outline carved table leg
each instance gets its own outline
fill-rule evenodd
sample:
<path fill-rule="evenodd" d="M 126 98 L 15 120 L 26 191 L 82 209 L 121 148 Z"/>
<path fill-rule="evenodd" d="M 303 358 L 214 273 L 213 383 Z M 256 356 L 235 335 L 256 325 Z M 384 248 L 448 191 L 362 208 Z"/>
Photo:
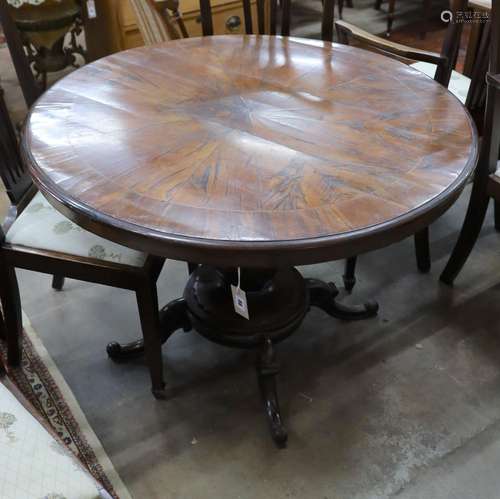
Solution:
<path fill-rule="evenodd" d="M 180 298 L 169 303 L 160 310 L 160 322 L 161 326 L 160 331 L 162 343 L 165 343 L 172 334 L 177 330 L 182 328 L 186 332 L 192 328 L 186 312 L 186 304 L 184 299 Z M 115 342 L 111 342 L 107 345 L 106 349 L 109 357 L 115 361 L 124 361 L 141 356 L 144 352 L 144 343 L 142 338 L 128 343 L 122 344 Z"/>
<path fill-rule="evenodd" d="M 287 432 L 282 423 L 276 387 L 276 376 L 279 372 L 279 368 L 271 339 L 266 339 L 263 344 L 258 356 L 256 365 L 259 384 L 266 414 L 270 427 L 272 438 L 279 447 L 285 447 L 287 439 Z"/>
<path fill-rule="evenodd" d="M 326 283 L 316 279 L 306 279 L 307 287 L 309 291 L 310 300 L 310 304 L 319 308 L 334 317 L 345 320 L 356 320 L 363 319 L 375 316 L 378 311 L 378 304 L 374 301 L 369 301 L 361 305 L 348 306 L 337 301 L 336 298 L 339 292 L 334 283 Z"/>

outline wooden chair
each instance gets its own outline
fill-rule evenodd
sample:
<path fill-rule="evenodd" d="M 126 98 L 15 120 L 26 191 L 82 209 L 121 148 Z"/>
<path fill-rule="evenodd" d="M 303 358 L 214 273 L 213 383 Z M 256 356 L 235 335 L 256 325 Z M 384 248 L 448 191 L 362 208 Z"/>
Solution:
<path fill-rule="evenodd" d="M 463 102 L 479 124 L 483 113 L 485 97 L 485 90 L 484 79 L 486 72 L 490 31 L 489 26 L 483 32 L 483 37 L 478 61 L 471 79 L 453 70 L 458 54 L 463 23 L 450 23 L 447 29 L 441 51 L 437 53 L 416 49 L 392 42 L 364 31 L 349 23 L 340 20 L 335 23 L 339 41 L 346 44 L 354 41 L 371 49 L 406 62 L 411 62 L 411 66 L 423 72 L 448 88 L 458 99 Z M 427 227 L 426 229 L 414 235 L 417 265 L 421 272 L 428 272 L 431 265 L 429 243 L 429 231 Z M 344 275 L 344 284 L 347 291 L 351 293 L 356 281 L 355 274 L 356 256 L 346 260 Z M 451 3 L 452 12 L 466 9 L 467 0 L 457 0 Z"/>
<path fill-rule="evenodd" d="M 500 199 L 500 172 L 498 168 L 498 162 L 500 143 L 500 0 L 492 0 L 491 21 L 491 36 L 489 70 L 487 74 L 487 96 L 482 139 L 479 158 L 467 212 L 459 237 L 448 262 L 440 277 L 442 282 L 451 285 L 465 264 L 479 236 L 485 217 L 490 198 L 495 199 L 496 223 L 498 223 L 498 203 Z"/>
<path fill-rule="evenodd" d="M 388 0 L 387 19 L 387 23 L 386 36 L 390 37 L 395 16 L 395 8 L 396 0 Z M 426 33 L 425 30 L 425 24 L 429 21 L 431 9 L 431 0 L 423 0 L 423 13 L 424 29 L 422 32 L 422 38 L 424 38 Z M 380 10 L 383 0 L 375 0 L 375 4 L 374 6 L 376 10 Z"/>
<path fill-rule="evenodd" d="M 6 220 L 0 228 L 0 298 L 5 317 L 8 352 L 8 362 L 12 365 L 19 365 L 21 358 L 20 342 L 22 333 L 21 305 L 15 268 L 22 268 L 55 275 L 55 286 L 62 287 L 63 276 L 132 290 L 136 293 L 144 341 L 144 346 L 155 396 L 161 396 L 164 387 L 162 369 L 159 315 L 156 283 L 165 259 L 142 253 L 106 240 L 80 228 L 52 207 L 36 189 L 19 156 L 17 139 L 0 90 L 0 173 L 12 205 Z"/>

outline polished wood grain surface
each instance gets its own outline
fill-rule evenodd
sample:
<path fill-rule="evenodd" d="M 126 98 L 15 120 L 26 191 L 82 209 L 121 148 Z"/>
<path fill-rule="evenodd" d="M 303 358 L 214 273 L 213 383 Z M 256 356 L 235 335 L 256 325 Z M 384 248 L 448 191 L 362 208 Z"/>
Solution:
<path fill-rule="evenodd" d="M 402 63 L 357 48 L 309 40 L 261 36 L 218 36 L 182 40 L 111 55 L 76 71 L 49 89 L 31 111 L 24 134 L 23 153 L 37 184 L 52 203 L 77 223 L 106 237 L 160 255 L 206 263 L 266 266 L 309 263 L 347 256 L 401 239 L 430 223 L 452 203 L 476 163 L 477 137 L 470 118 L 459 101 L 438 83 Z"/>

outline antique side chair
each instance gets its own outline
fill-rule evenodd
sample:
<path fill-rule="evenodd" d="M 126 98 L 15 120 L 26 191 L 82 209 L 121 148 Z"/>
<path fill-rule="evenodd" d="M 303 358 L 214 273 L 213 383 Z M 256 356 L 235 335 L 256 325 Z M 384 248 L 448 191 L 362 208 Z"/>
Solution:
<path fill-rule="evenodd" d="M 79 227 L 54 209 L 36 189 L 21 160 L 16 134 L 3 99 L 3 91 L 0 86 L 0 176 L 5 186 L 11 205 L 6 220 L 0 224 L 0 296 L 7 326 L 8 362 L 12 365 L 19 364 L 21 356 L 20 341 L 22 332 L 21 305 L 15 268 L 23 268 L 53 275 L 53 287 L 58 290 L 62 289 L 65 276 L 72 278 L 133 290 L 136 294 L 147 360 L 152 382 L 153 393 L 160 398 L 163 394 L 163 382 L 160 331 L 156 282 L 164 263 L 164 259 L 139 252 L 99 237 Z M 19 34 L 5 3 L 0 0 L 0 21 L 7 36 L 7 42 L 28 109 L 41 94 L 42 90 L 36 83 L 26 57 Z"/>
<path fill-rule="evenodd" d="M 500 144 L 500 0 L 492 0 L 491 21 L 491 37 L 489 70 L 486 77 L 487 85 L 487 92 L 486 109 L 484 115 L 483 133 L 478 164 L 475 175 L 470 199 L 464 222 L 457 242 L 447 264 L 440 277 L 442 282 L 451 285 L 465 264 L 479 236 L 485 217 L 490 198 L 494 199 L 496 203 L 500 202 L 500 172 L 498 163 Z M 498 229 L 498 205 L 496 204 L 496 224 Z"/>
<path fill-rule="evenodd" d="M 159 315 L 156 283 L 165 259 L 146 254 L 120 245 L 97 236 L 79 227 L 54 209 L 36 189 L 20 158 L 16 134 L 10 120 L 0 87 L 0 175 L 11 203 L 6 220 L 0 227 L 0 298 L 5 317 L 9 365 L 19 365 L 21 358 L 20 342 L 22 333 L 21 305 L 15 268 L 22 268 L 54 275 L 56 287 L 62 287 L 63 276 L 133 290 L 136 294 L 144 340 L 144 346 L 155 396 L 163 396 L 163 385 Z"/>
<path fill-rule="evenodd" d="M 414 68 L 426 74 L 450 90 L 470 111 L 477 124 L 480 124 L 484 110 L 485 92 L 484 80 L 487 68 L 487 60 L 490 35 L 490 24 L 484 29 L 476 64 L 471 79 L 453 70 L 460 46 L 463 24 L 450 22 L 446 32 L 440 54 L 404 46 L 371 34 L 349 23 L 342 21 L 335 21 L 339 42 L 348 44 L 353 42 L 410 64 Z M 429 244 L 429 228 L 414 235 L 417 265 L 420 272 L 429 272 L 431 264 Z M 347 291 L 351 293 L 356 281 L 355 274 L 356 256 L 346 260 L 344 275 L 344 284 Z M 467 5 L 467 0 L 458 0 L 451 2 L 452 13 L 465 9 Z"/>

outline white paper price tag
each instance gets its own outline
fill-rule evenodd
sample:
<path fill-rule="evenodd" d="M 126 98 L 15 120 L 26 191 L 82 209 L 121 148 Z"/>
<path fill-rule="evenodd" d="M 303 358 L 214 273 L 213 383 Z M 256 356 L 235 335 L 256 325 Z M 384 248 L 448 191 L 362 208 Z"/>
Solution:
<path fill-rule="evenodd" d="M 89 19 L 92 19 L 97 17 L 97 14 L 95 4 L 95 0 L 87 0 L 87 14 Z"/>
<path fill-rule="evenodd" d="M 231 285 L 231 289 L 233 301 L 235 312 L 242 316 L 248 320 L 249 320 L 249 314 L 248 310 L 246 297 L 246 293 L 237 286 Z"/>
<path fill-rule="evenodd" d="M 233 301 L 234 308 L 236 313 L 249 320 L 249 315 L 247 303 L 246 294 L 240 287 L 241 279 L 241 271 L 238 266 L 238 281 L 237 286 L 231 285 L 231 289 Z"/>

